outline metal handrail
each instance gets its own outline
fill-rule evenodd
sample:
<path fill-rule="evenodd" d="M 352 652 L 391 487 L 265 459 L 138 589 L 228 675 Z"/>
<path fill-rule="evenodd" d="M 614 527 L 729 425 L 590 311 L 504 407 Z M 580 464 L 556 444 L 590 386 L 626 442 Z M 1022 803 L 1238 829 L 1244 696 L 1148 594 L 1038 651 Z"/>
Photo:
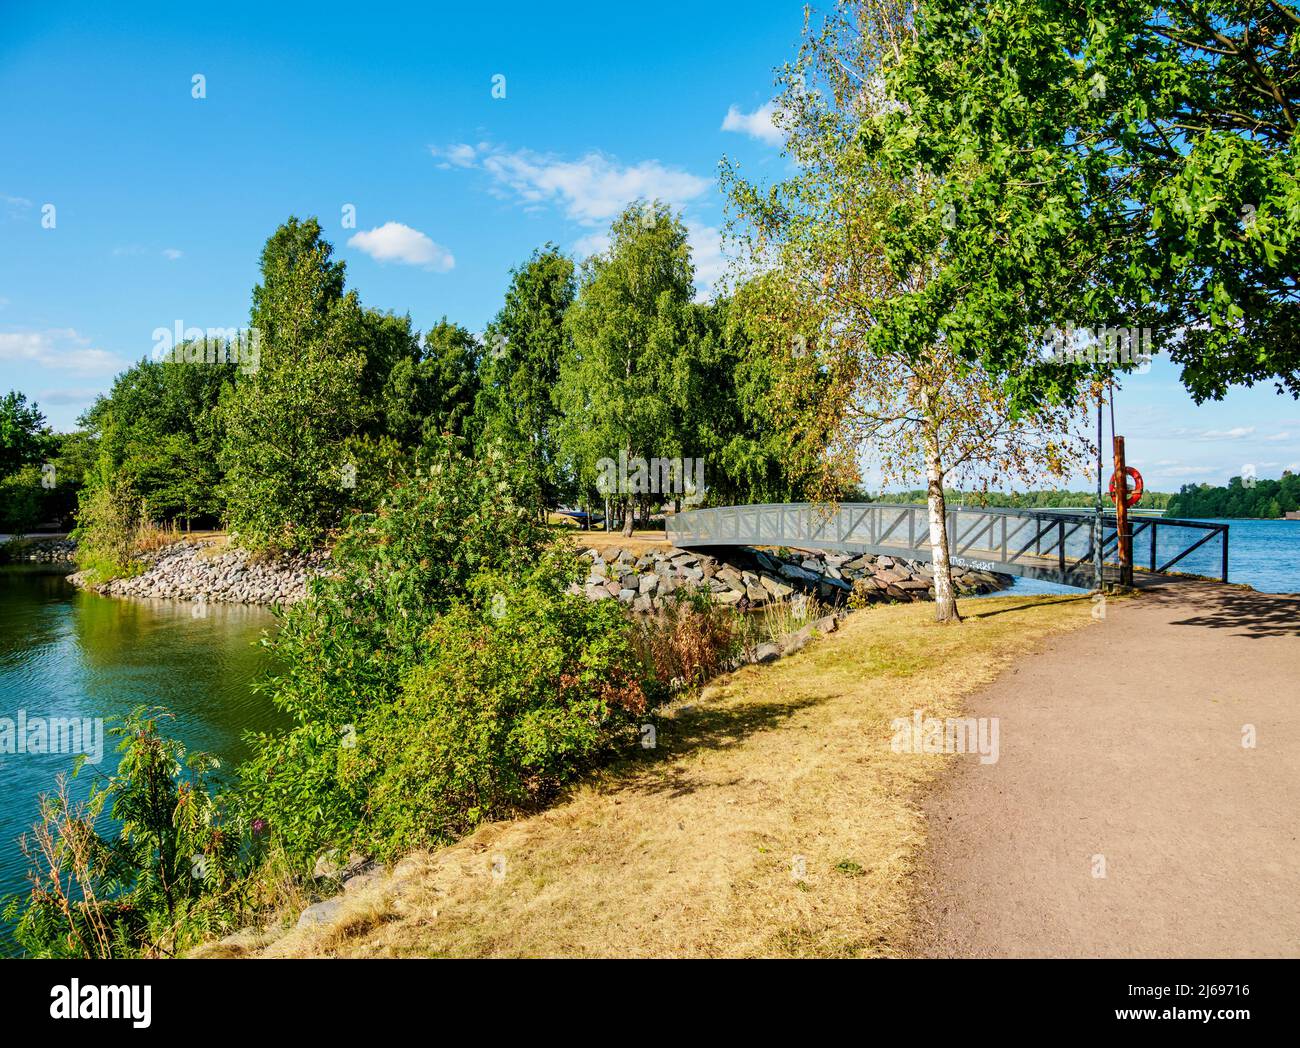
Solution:
<path fill-rule="evenodd" d="M 806 502 L 717 507 L 687 511 L 666 517 L 667 536 L 678 546 L 740 545 L 790 546 L 897 555 L 915 561 L 929 561 L 928 508 L 919 504 L 845 503 L 833 506 Z M 947 510 L 951 558 L 954 564 L 1049 580 L 1086 588 L 1092 586 L 1093 535 L 1089 527 L 1086 550 L 1081 557 L 1067 547 L 1082 528 L 1096 520 L 1093 512 L 1071 508 L 1027 509 L 958 507 Z M 1227 582 L 1228 525 L 1173 518 L 1134 516 L 1134 536 L 1151 531 L 1150 571 L 1164 572 L 1216 536 L 1222 537 L 1222 580 Z M 1208 533 L 1157 568 L 1157 537 L 1161 526 L 1202 530 Z M 1102 558 L 1118 543 L 1118 522 L 1114 514 L 1102 514 Z M 1035 532 L 1028 541 L 1016 547 L 1027 528 Z"/>

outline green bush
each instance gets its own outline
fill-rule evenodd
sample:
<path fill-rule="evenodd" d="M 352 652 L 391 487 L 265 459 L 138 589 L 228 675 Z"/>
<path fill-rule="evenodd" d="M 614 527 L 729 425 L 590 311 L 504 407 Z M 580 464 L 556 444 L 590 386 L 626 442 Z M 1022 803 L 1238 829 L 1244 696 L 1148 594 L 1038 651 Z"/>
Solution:
<path fill-rule="evenodd" d="M 543 560 L 552 537 L 514 497 L 519 485 L 513 466 L 494 453 L 472 461 L 444 442 L 429 448 L 421 467 L 390 491 L 374 513 L 356 516 L 334 549 L 332 576 L 314 582 L 310 599 L 288 610 L 274 645 L 284 672 L 267 684 L 274 702 L 297 722 L 288 732 L 255 737 L 256 757 L 242 770 L 250 814 L 268 819 L 278 839 L 307 865 L 321 848 L 354 842 L 374 816 L 369 779 L 352 767 L 353 746 L 360 728 L 378 708 L 396 702 L 407 675 L 433 656 L 427 632 L 445 611 L 469 599 L 475 579 L 521 580 Z"/>
<path fill-rule="evenodd" d="M 27 466 L 0 480 L 0 531 L 23 535 L 42 522 L 42 514 L 44 506 L 44 491 L 40 485 L 40 472 L 37 466 Z"/>
<path fill-rule="evenodd" d="M 14 937 L 28 954 L 38 957 L 168 957 L 212 935 L 231 930 L 246 875 L 263 858 L 245 828 L 214 790 L 210 777 L 218 762 L 204 754 L 187 754 L 183 745 L 158 733 L 157 712 L 137 708 L 108 733 L 117 738 L 121 759 L 118 769 L 81 804 L 70 799 L 65 778 L 54 795 L 41 798 L 40 819 L 21 844 L 30 864 L 32 888 L 27 898 L 13 898 L 4 909 L 7 920 L 17 918 Z M 106 837 L 99 830 L 106 809 L 115 827 Z"/>
<path fill-rule="evenodd" d="M 79 570 L 89 573 L 95 582 L 104 582 L 114 578 L 138 574 L 143 568 L 136 556 L 136 541 L 142 521 L 142 510 L 139 502 L 124 484 L 112 481 L 93 484 L 82 491 L 77 514 L 77 526 L 72 536 L 77 543 L 76 559 Z"/>
<path fill-rule="evenodd" d="M 615 744 L 632 745 L 647 702 L 627 615 L 615 602 L 592 603 L 561 588 L 569 576 L 560 556 L 551 556 L 524 580 L 484 574 L 474 581 L 472 599 L 455 605 L 425 632 L 426 657 L 406 675 L 396 701 L 371 708 L 358 727 L 356 748 L 346 752 L 340 774 L 365 786 L 369 807 L 360 844 L 370 853 L 390 858 L 414 847 L 456 839 L 484 819 L 543 802 Z"/>

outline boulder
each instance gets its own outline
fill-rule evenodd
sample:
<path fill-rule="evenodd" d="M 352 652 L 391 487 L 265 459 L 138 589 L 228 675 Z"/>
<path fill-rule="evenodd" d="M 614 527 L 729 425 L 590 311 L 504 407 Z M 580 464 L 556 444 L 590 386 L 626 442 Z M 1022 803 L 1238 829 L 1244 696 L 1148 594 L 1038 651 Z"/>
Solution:
<path fill-rule="evenodd" d="M 318 902 L 307 907 L 300 916 L 297 923 L 297 928 L 304 928 L 316 925 L 329 923 L 335 918 L 342 904 L 341 898 L 336 897 Z"/>

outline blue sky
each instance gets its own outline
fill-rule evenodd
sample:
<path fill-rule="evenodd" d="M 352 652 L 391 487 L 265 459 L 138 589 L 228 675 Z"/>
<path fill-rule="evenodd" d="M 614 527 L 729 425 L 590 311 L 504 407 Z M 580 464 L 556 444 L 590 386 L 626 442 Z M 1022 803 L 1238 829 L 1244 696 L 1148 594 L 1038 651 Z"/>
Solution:
<path fill-rule="evenodd" d="M 682 209 L 690 228 L 702 288 L 723 270 L 718 238 L 725 218 L 716 175 L 723 153 L 736 157 L 754 177 L 778 177 L 786 168 L 762 108 L 772 96 L 773 68 L 793 55 L 803 20 L 799 3 L 534 4 L 502 1 L 490 4 L 133 4 L 127 17 L 102 4 L 4 3 L 0 57 L 0 391 L 16 387 L 38 401 L 55 427 L 66 430 L 116 372 L 149 352 L 155 328 L 244 326 L 262 242 L 290 214 L 319 216 L 364 304 L 409 313 L 422 329 L 445 315 L 480 332 L 499 305 L 509 269 L 548 239 L 579 255 L 597 247 L 611 217 L 629 198 L 659 197 Z M 1117 408 L 1130 456 L 1154 488 L 1168 491 L 1189 480 L 1224 481 L 1250 463 L 1261 477 L 1300 467 L 1300 404 L 1267 388 L 1233 392 L 1223 403 L 1194 408 L 1169 367 L 1158 361 L 1149 374 L 1130 378 Z M 342 225 L 347 204 L 356 206 L 356 228 Z M 203 76 L 206 98 L 194 99 L 193 76 Z M 46 204 L 54 205 L 54 229 L 41 226 Z M 492 96 L 496 76 L 504 77 L 504 98 Z"/>

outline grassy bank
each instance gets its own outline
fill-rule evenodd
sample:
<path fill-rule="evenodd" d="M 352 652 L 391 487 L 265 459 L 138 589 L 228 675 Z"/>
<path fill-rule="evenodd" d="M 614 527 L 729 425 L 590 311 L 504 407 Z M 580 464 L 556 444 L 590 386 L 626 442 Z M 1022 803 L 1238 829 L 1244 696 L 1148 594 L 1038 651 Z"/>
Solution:
<path fill-rule="evenodd" d="M 336 922 L 274 938 L 227 941 L 199 951 L 208 956 L 868 956 L 904 954 L 912 929 L 914 875 L 926 836 L 917 801 L 951 758 L 894 754 L 889 747 L 891 721 L 921 708 L 939 718 L 959 713 L 963 699 L 1049 636 L 1091 622 L 1087 597 L 1007 597 L 963 603 L 968 621 L 958 629 L 933 624 L 930 605 L 881 606 L 850 616 L 839 632 L 770 667 L 749 667 L 719 680 L 676 711 L 660 732 L 656 749 L 588 781 L 544 814 L 487 825 L 452 847 L 410 855 L 372 885 L 347 893 Z"/>

